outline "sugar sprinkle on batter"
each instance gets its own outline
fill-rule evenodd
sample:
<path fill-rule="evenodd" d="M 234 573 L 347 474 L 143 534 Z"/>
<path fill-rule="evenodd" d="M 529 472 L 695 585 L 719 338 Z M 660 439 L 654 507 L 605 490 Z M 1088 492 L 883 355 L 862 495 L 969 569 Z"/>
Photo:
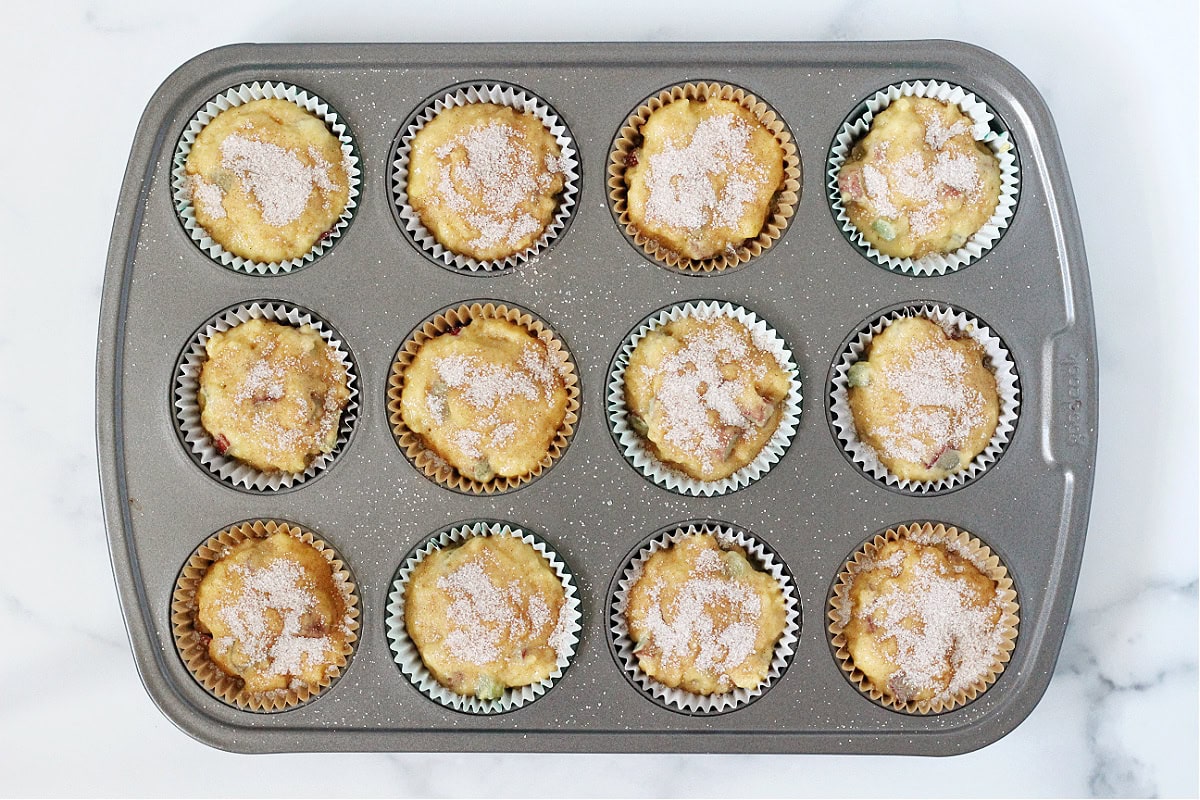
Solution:
<path fill-rule="evenodd" d="M 522 131 L 498 121 L 473 127 L 434 150 L 436 157 L 444 161 L 457 149 L 466 150 L 465 162 L 441 165 L 435 200 L 462 214 L 479 233 L 470 243 L 473 248 L 484 249 L 499 245 L 514 246 L 543 227 L 535 217 L 520 207 L 532 198 L 551 189 L 554 175 L 563 173 L 562 161 L 548 154 L 543 163 L 544 171 L 539 171 L 531 151 L 523 143 L 526 137 Z M 480 203 L 473 203 L 456 188 L 456 184 L 479 199 Z"/>
<path fill-rule="evenodd" d="M 925 143 L 936 152 L 930 161 L 917 152 L 908 153 L 893 162 L 890 178 L 873 164 L 863 164 L 862 172 L 864 190 L 879 216 L 894 219 L 901 215 L 899 204 L 905 199 L 918 203 L 907 214 L 910 229 L 917 235 L 927 235 L 935 230 L 942 217 L 941 197 L 946 193 L 964 195 L 973 202 L 981 198 L 984 186 L 976 160 L 965 154 L 953 154 L 943 149 L 950 140 L 959 136 L 970 136 L 970 126 L 962 120 L 947 128 L 937 114 L 922 107 L 917 110 L 925 124 Z M 879 157 L 886 156 L 886 141 L 879 146 Z"/>
<path fill-rule="evenodd" d="M 485 552 L 477 555 L 450 573 L 437 578 L 436 587 L 449 595 L 448 616 L 454 627 L 446 637 L 445 642 L 450 654 L 461 661 L 476 665 L 487 665 L 502 658 L 501 648 L 505 637 L 521 640 L 530 640 L 543 634 L 551 621 L 551 613 L 543 598 L 535 594 L 526 595 L 519 582 L 514 581 L 505 586 L 496 586 L 485 569 L 486 561 L 491 556 Z M 554 628 L 550 633 L 549 644 L 561 658 L 566 652 L 566 640 L 561 632 L 567 624 L 564 604 L 560 609 Z"/>
<path fill-rule="evenodd" d="M 218 647 L 226 651 L 236 642 L 247 659 L 267 675 L 294 675 L 302 672 L 306 665 L 322 660 L 333 645 L 328 635 L 305 631 L 306 616 L 312 615 L 319 601 L 305 585 L 305 573 L 299 565 L 290 559 L 280 558 L 259 569 L 238 564 L 231 567 L 231 571 L 242 579 L 241 591 L 234 602 L 223 606 L 218 614 L 232 634 L 216 640 Z M 278 619 L 282 629 L 276 634 L 272 628 L 272 619 Z M 343 630 L 348 631 L 348 617 L 339 621 Z"/>
<path fill-rule="evenodd" d="M 678 588 L 678 593 L 665 614 L 660 596 L 667 583 L 659 578 L 651 587 L 648 598 L 649 612 L 643 622 L 650 640 L 660 652 L 663 665 L 677 665 L 694 653 L 697 668 L 719 674 L 722 685 L 730 684 L 727 674 L 742 664 L 754 653 L 762 605 L 758 594 L 750 587 L 725 575 L 724 563 L 720 554 L 712 550 L 704 550 L 697 557 L 695 571 Z M 713 614 L 718 607 L 721 613 Z"/>
<path fill-rule="evenodd" d="M 966 378 L 971 368 L 964 354 L 960 351 L 926 343 L 916 345 L 907 363 L 895 369 L 880 372 L 881 378 L 890 389 L 898 393 L 908 406 L 905 413 L 897 415 L 877 432 L 885 456 L 928 465 L 936 459 L 945 445 L 955 446 L 967 441 L 974 429 L 985 423 L 987 403 L 982 393 L 967 384 Z"/>
<path fill-rule="evenodd" d="M 283 227 L 299 219 L 307 207 L 314 188 L 332 191 L 336 188 L 329 175 L 330 165 L 317 148 L 309 145 L 307 153 L 312 165 L 304 164 L 296 153 L 273 143 L 261 141 L 237 134 L 230 134 L 220 144 L 221 166 L 234 173 L 259 205 L 265 222 L 276 227 Z"/>
<path fill-rule="evenodd" d="M 711 468 L 713 457 L 722 455 L 735 436 L 757 425 L 737 401 L 746 377 L 759 378 L 766 374 L 762 365 L 745 363 L 749 350 L 744 339 L 728 327 L 696 331 L 683 338 L 679 349 L 669 354 L 657 366 L 643 365 L 649 379 L 659 381 L 654 396 L 656 412 L 664 416 L 665 441 L 701 459 L 706 469 Z M 722 365 L 739 364 L 739 372 L 732 380 L 722 375 Z"/>
<path fill-rule="evenodd" d="M 895 642 L 897 651 L 893 659 L 900 671 L 892 678 L 892 688 L 910 691 L 936 690 L 936 699 L 949 700 L 988 674 L 995 663 L 1003 643 L 1000 596 L 996 593 L 982 607 L 977 601 L 975 592 L 966 581 L 946 572 L 930 552 L 911 560 L 900 550 L 900 563 L 906 562 L 913 581 L 909 586 L 895 585 L 855 611 L 854 616 L 875 627 L 881 640 Z M 950 672 L 949 683 L 943 687 L 944 674 Z"/>
<path fill-rule="evenodd" d="M 202 177 L 198 175 L 190 175 L 187 179 L 189 191 L 198 209 L 213 219 L 221 219 L 227 216 L 223 203 L 225 193 L 218 185 L 208 182 Z"/>
<path fill-rule="evenodd" d="M 649 192 L 646 208 L 646 217 L 667 225 L 688 230 L 699 230 L 707 226 L 736 227 L 745 206 L 756 198 L 758 186 L 767 179 L 767 170 L 760 165 L 754 165 L 749 147 L 752 128 L 735 114 L 720 114 L 704 118 L 697 126 L 689 143 L 683 147 L 668 141 L 662 151 L 649 157 L 646 182 Z M 715 176 L 727 176 L 723 191 L 718 195 L 711 179 Z"/>

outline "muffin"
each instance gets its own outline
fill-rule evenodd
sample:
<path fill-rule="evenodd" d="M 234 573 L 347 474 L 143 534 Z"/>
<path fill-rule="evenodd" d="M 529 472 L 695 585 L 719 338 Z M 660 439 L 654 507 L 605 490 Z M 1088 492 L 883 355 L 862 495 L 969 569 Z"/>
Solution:
<path fill-rule="evenodd" d="M 197 398 L 201 422 L 218 452 L 263 472 L 303 473 L 316 456 L 333 451 L 337 443 L 341 416 L 350 399 L 347 370 L 330 345 L 309 325 L 294 327 L 256 317 L 211 335 L 205 344 L 205 358 L 199 373 Z"/>
<path fill-rule="evenodd" d="M 725 253 L 732 253 L 760 236 L 772 210 L 773 201 L 785 185 L 784 150 L 779 140 L 750 109 L 735 100 L 713 97 L 679 97 L 651 113 L 640 128 L 641 144 L 625 154 L 624 178 L 630 226 L 659 247 L 686 259 L 703 260 Z"/>
<path fill-rule="evenodd" d="M 874 539 L 848 563 L 837 584 L 830 614 L 831 628 L 843 669 L 873 698 L 898 710 L 923 713 L 947 710 L 975 698 L 993 682 L 1009 658 L 1017 631 L 1017 607 L 1007 572 L 991 552 L 967 533 L 927 523 L 920 526 L 902 526 Z"/>
<path fill-rule="evenodd" d="M 425 227 L 443 247 L 454 253 L 483 261 L 501 260 L 528 250 L 540 239 L 554 218 L 566 180 L 561 150 L 555 137 L 538 116 L 503 105 L 482 102 L 446 107 L 416 133 L 411 142 L 406 192 L 409 203 Z"/>
<path fill-rule="evenodd" d="M 985 348 L 976 340 L 921 316 L 898 317 L 872 338 L 862 357 L 847 372 L 849 405 L 858 439 L 871 448 L 886 469 L 903 481 L 940 481 L 966 469 L 988 446 L 996 432 L 1001 408 L 997 382 Z"/>
<path fill-rule="evenodd" d="M 747 559 L 746 551 L 709 533 L 690 532 L 646 558 L 628 590 L 624 617 L 638 667 L 649 677 L 668 687 L 699 695 L 711 695 L 759 687 L 769 676 L 776 648 L 787 624 L 784 593 L 776 577 L 756 569 Z"/>
<path fill-rule="evenodd" d="M 242 258 L 261 263 L 277 263 L 305 256 L 335 228 L 350 199 L 351 166 L 339 141 L 318 117 L 289 100 L 267 97 L 224 109 L 199 131 L 187 155 L 184 169 L 187 192 L 198 224 L 225 250 Z"/>
<path fill-rule="evenodd" d="M 791 379 L 785 363 L 760 333 L 733 317 L 716 314 L 682 316 L 649 330 L 634 347 L 624 372 L 623 386 L 627 423 L 659 461 L 701 482 L 725 479 L 752 462 L 772 438 L 786 408 Z"/>
<path fill-rule="evenodd" d="M 328 688 L 346 667 L 357 639 L 358 602 L 351 577 L 333 551 L 311 533 L 287 523 L 260 520 L 235 525 L 216 534 L 198 548 L 181 571 L 172 602 L 172 622 L 177 645 L 188 668 L 205 688 L 225 701 L 250 710 L 281 710 L 304 702 Z"/>
<path fill-rule="evenodd" d="M 852 224 L 872 246 L 887 257 L 919 259 L 932 254 L 950 253 L 962 248 L 996 212 L 1001 194 L 1001 166 L 995 154 L 973 136 L 974 122 L 956 105 L 928 97 L 900 96 L 872 118 L 868 134 L 854 145 L 837 175 L 838 192 Z"/>
<path fill-rule="evenodd" d="M 568 604 L 564 586 L 544 556 L 519 537 L 506 535 L 475 535 L 456 545 L 433 550 L 413 568 L 404 592 L 404 626 L 424 665 L 442 686 L 457 695 L 497 701 L 508 690 L 545 682 L 558 670 L 559 662 L 568 658 L 574 646 L 573 622 L 576 617 Z"/>
<path fill-rule="evenodd" d="M 577 405 L 568 389 L 568 378 L 574 378 L 563 354 L 533 332 L 520 315 L 488 306 L 452 312 L 457 324 L 435 330 L 430 337 L 420 333 L 400 355 L 393 369 L 392 424 L 403 447 L 411 434 L 419 439 L 408 451 L 428 452 L 434 461 L 424 464 L 429 475 L 456 483 L 442 471 L 451 471 L 477 488 L 495 481 L 515 483 L 545 468 L 564 446 L 571 405 Z M 447 314 L 440 319 L 450 324 Z M 397 399 L 396 382 L 401 384 Z"/>

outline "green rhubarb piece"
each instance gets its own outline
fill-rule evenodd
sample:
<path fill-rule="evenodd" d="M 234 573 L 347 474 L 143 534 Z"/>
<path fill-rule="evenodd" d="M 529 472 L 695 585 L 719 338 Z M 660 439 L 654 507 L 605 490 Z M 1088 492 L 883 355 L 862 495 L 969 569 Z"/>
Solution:
<path fill-rule="evenodd" d="M 727 444 L 722 455 L 722 460 L 725 461 L 729 460 L 733 454 L 736 447 L 742 438 L 743 435 L 743 431 L 739 430 L 730 440 Z"/>
<path fill-rule="evenodd" d="M 721 555 L 726 565 L 726 568 L 730 577 L 739 578 L 749 573 L 752 569 L 751 565 L 741 553 L 734 550 L 723 551 Z"/>
<path fill-rule="evenodd" d="M 956 469 L 960 466 L 961 456 L 960 452 L 954 449 L 947 449 L 939 456 L 934 465 L 936 469 L 948 471 Z"/>
<path fill-rule="evenodd" d="M 496 475 L 488 459 L 484 458 L 477 461 L 474 466 L 473 471 L 475 479 L 481 482 L 486 482 Z"/>
<path fill-rule="evenodd" d="M 639 415 L 631 412 L 628 416 L 628 422 L 631 429 L 639 436 L 646 437 L 648 433 L 648 427 L 644 419 Z"/>
<path fill-rule="evenodd" d="M 859 361 L 849 367 L 848 374 L 848 383 L 850 387 L 859 388 L 869 385 L 871 380 L 871 367 L 869 361 Z"/>
<path fill-rule="evenodd" d="M 873 229 L 884 241 L 892 241 L 896 236 L 896 231 L 894 226 L 889 220 L 880 218 L 875 220 L 872 224 Z"/>
<path fill-rule="evenodd" d="M 483 675 L 476 680 L 475 694 L 477 698 L 485 700 L 493 700 L 501 697 L 505 689 L 505 685 L 488 675 Z"/>

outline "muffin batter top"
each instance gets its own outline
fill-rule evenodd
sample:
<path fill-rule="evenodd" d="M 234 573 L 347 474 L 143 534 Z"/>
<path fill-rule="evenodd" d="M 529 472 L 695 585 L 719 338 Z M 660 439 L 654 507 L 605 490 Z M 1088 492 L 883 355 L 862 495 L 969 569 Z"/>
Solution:
<path fill-rule="evenodd" d="M 863 359 L 851 366 L 849 374 L 849 402 L 859 438 L 873 449 L 885 467 L 903 480 L 938 481 L 966 468 L 989 444 L 998 423 L 999 401 L 995 376 L 985 362 L 986 353 L 980 344 L 968 336 L 953 337 L 937 323 L 923 317 L 898 318 L 872 339 Z"/>
<path fill-rule="evenodd" d="M 641 436 L 659 459 L 698 480 L 710 481 L 725 478 L 753 461 L 775 432 L 790 384 L 788 374 L 765 340 L 761 340 L 738 320 L 716 314 L 708 318 L 682 317 L 649 332 L 635 347 L 625 373 L 625 396 L 630 427 Z"/>
<path fill-rule="evenodd" d="M 631 221 L 640 231 L 666 248 L 690 259 L 705 259 L 737 248 L 760 234 L 774 197 L 784 183 L 783 148 L 752 112 L 737 103 L 713 97 L 703 101 L 684 98 L 653 111 L 641 129 L 642 145 L 632 153 L 624 178 L 628 187 L 628 208 Z"/>
<path fill-rule="evenodd" d="M 405 625 L 427 668 L 442 685 L 459 695 L 496 699 L 508 688 L 534 684 L 549 678 L 571 647 L 564 587 L 546 559 L 529 544 L 511 535 L 473 536 L 459 546 L 436 550 L 424 558 L 412 571 L 405 597 Z"/>
<path fill-rule="evenodd" d="M 249 693 L 290 689 L 301 683 L 315 689 L 342 660 L 352 632 L 348 588 L 319 550 L 282 531 L 263 539 L 252 538 L 241 541 L 210 566 L 196 591 L 198 630 L 212 638 L 208 645 L 209 658 L 226 674 L 242 678 Z"/>
<path fill-rule="evenodd" d="M 641 670 L 666 686 L 705 695 L 730 691 L 737 687 L 754 689 L 767 678 L 775 647 L 784 630 L 786 621 L 783 592 L 776 578 L 755 569 L 736 545 L 724 546 L 711 534 L 688 534 L 666 549 L 655 552 L 646 560 L 628 593 L 626 620 Z"/>
<path fill-rule="evenodd" d="M 200 371 L 198 399 L 203 427 L 211 435 L 216 450 L 261 471 L 305 472 L 315 455 L 331 452 L 336 445 L 341 414 L 350 401 L 346 368 L 318 332 L 308 325 L 298 328 L 261 319 L 252 319 L 226 331 L 215 333 L 205 345 L 207 357 Z"/>
<path fill-rule="evenodd" d="M 568 399 L 561 364 L 552 357 L 545 343 L 521 326 L 499 318 L 481 318 L 425 342 L 405 370 L 400 410 L 404 424 L 423 439 L 428 448 L 465 476 L 483 482 L 498 476 L 512 477 L 530 473 L 545 458 L 565 418 Z"/>
<path fill-rule="evenodd" d="M 954 542 L 940 542 L 919 530 L 910 530 L 908 536 L 886 543 L 872 559 L 855 567 L 841 622 L 854 665 L 880 691 L 901 701 L 951 700 L 991 673 L 1002 652 L 1004 605 L 996 583 L 968 549 Z"/>
<path fill-rule="evenodd" d="M 973 122 L 957 106 L 929 98 L 900 97 L 873 118 L 868 135 L 855 145 L 838 175 L 839 192 L 851 221 L 873 247 L 888 256 L 918 259 L 933 253 L 950 253 L 962 247 L 994 213 L 1000 196 L 1000 169 L 996 156 L 972 135 Z"/>
<path fill-rule="evenodd" d="M 256 100 L 222 111 L 200 131 L 187 158 L 185 170 L 196 220 L 225 250 L 254 262 L 274 263 L 302 257 L 333 228 L 349 202 L 350 160 L 323 121 L 290 101 L 271 98 Z"/>
<path fill-rule="evenodd" d="M 536 243 L 554 217 L 565 181 L 559 144 L 538 116 L 487 102 L 445 108 L 412 138 L 407 192 L 410 205 L 439 243 L 452 252 L 483 261 L 499 260 L 520 253 Z"/>

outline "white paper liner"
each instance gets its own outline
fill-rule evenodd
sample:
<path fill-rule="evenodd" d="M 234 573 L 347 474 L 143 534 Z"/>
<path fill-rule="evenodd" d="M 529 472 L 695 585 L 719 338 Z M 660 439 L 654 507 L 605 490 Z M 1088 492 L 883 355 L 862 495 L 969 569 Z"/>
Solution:
<path fill-rule="evenodd" d="M 830 397 L 832 422 L 841 445 L 865 474 L 885 484 L 913 494 L 928 494 L 946 491 L 974 480 L 998 459 L 1010 440 L 1019 413 L 1020 393 L 1015 363 L 1001 340 L 975 318 L 964 312 L 936 304 L 912 305 L 890 312 L 878 318 L 851 340 L 834 370 Z M 937 481 L 902 480 L 883 465 L 874 449 L 858 437 L 848 397 L 848 373 L 850 366 L 862 358 L 873 338 L 897 318 L 922 316 L 949 330 L 954 329 L 968 336 L 984 348 L 997 384 L 999 411 L 997 426 L 989 444 L 966 468 Z"/>
<path fill-rule="evenodd" d="M 499 714 L 527 705 L 543 695 L 560 679 L 574 657 L 581 629 L 581 605 L 573 575 L 555 551 L 539 537 L 509 523 L 479 521 L 453 526 L 436 535 L 404 562 L 397 575 L 388 598 L 386 625 L 391 652 L 400 669 L 419 691 L 436 702 L 459 711 L 481 715 Z M 405 600 L 406 586 L 415 567 L 434 551 L 461 543 L 474 536 L 512 536 L 533 547 L 548 563 L 562 583 L 566 600 L 562 612 L 570 615 L 567 631 L 568 653 L 559 653 L 555 670 L 545 680 L 526 686 L 509 688 L 497 699 L 489 700 L 460 695 L 442 686 L 425 665 L 415 644 L 408 634 L 405 621 Z"/>
<path fill-rule="evenodd" d="M 177 212 L 186 231 L 204 252 L 220 264 L 236 271 L 261 275 L 286 273 L 310 263 L 329 249 L 349 224 L 357 204 L 361 179 L 360 161 L 351 132 L 333 110 L 320 98 L 294 85 L 267 81 L 241 85 L 229 89 L 213 98 L 188 122 L 177 144 L 173 161 L 172 178 L 173 197 Z M 192 145 L 202 129 L 222 111 L 256 100 L 269 98 L 287 100 L 322 119 L 340 143 L 344 161 L 347 165 L 348 199 L 340 217 L 325 237 L 319 239 L 305 256 L 284 261 L 265 263 L 243 258 L 226 250 L 208 234 L 195 218 L 185 167 Z"/>
<path fill-rule="evenodd" d="M 197 330 L 183 351 L 176 371 L 173 394 L 176 420 L 188 448 L 198 462 L 227 483 L 254 491 L 267 492 L 299 485 L 326 469 L 344 449 L 356 421 L 359 404 L 355 366 L 348 351 L 325 322 L 304 309 L 283 302 L 255 301 L 220 313 Z M 337 441 L 332 452 L 317 454 L 303 473 L 261 471 L 217 451 L 208 432 L 202 425 L 198 397 L 200 371 L 207 358 L 205 345 L 215 333 L 227 331 L 251 319 L 262 319 L 298 327 L 309 325 L 330 345 L 336 358 L 346 369 L 349 400 L 340 417 Z"/>
<path fill-rule="evenodd" d="M 892 270 L 915 275 L 942 275 L 973 263 L 993 246 L 1009 223 L 1016 206 L 1019 189 L 1019 172 L 1014 147 L 1008 132 L 996 132 L 989 126 L 994 116 L 986 104 L 962 87 L 939 81 L 916 81 L 892 85 L 878 92 L 866 101 L 866 111 L 860 116 L 848 120 L 837 134 L 827 162 L 827 187 L 829 199 L 838 222 L 860 250 L 880 265 Z M 919 259 L 893 257 L 882 253 L 869 242 L 850 220 L 838 187 L 838 175 L 853 146 L 867 134 L 874 116 L 902 96 L 926 97 L 955 105 L 973 121 L 972 136 L 990 149 L 999 161 L 1001 184 L 999 201 L 993 214 L 962 248 L 947 254 L 931 254 Z"/>
<path fill-rule="evenodd" d="M 614 361 L 608 384 L 608 413 L 610 428 L 628 461 L 655 483 L 678 493 L 695 496 L 714 496 L 741 489 L 762 477 L 778 462 L 790 444 L 798 425 L 802 398 L 799 372 L 790 350 L 776 331 L 754 313 L 742 307 L 715 301 L 693 301 L 663 309 L 641 324 L 626 338 Z M 628 410 L 625 399 L 624 376 L 633 352 L 640 341 L 650 332 L 672 321 L 691 316 L 703 320 L 723 315 L 739 321 L 754 334 L 756 344 L 767 348 L 778 357 L 789 377 L 790 386 L 777 428 L 755 459 L 726 478 L 713 481 L 698 480 L 660 461 L 628 423 Z"/>
<path fill-rule="evenodd" d="M 787 668 L 795 652 L 800 628 L 800 610 L 794 582 L 781 561 L 751 534 L 721 522 L 696 523 L 685 523 L 651 539 L 624 567 L 610 601 L 610 629 L 620 665 L 634 680 L 644 693 L 675 710 L 701 715 L 723 713 L 743 706 L 767 691 Z M 738 545 L 745 551 L 753 567 L 774 577 L 782 589 L 785 608 L 785 628 L 776 645 L 767 676 L 758 687 L 747 689 L 739 687 L 727 692 L 708 695 L 697 694 L 663 684 L 641 670 L 627 626 L 626 613 L 629 592 L 641 575 L 645 562 L 656 552 L 667 549 L 687 535 L 712 534 L 721 545 Z"/>
<path fill-rule="evenodd" d="M 427 104 L 415 117 L 402 136 L 393 161 L 392 192 L 399 218 L 407 235 L 423 250 L 445 266 L 470 272 L 493 272 L 521 265 L 536 257 L 563 231 L 575 208 L 579 191 L 580 169 L 578 154 L 569 130 L 547 103 L 535 94 L 519 87 L 495 83 L 482 82 L 462 87 L 441 96 Z M 560 161 L 564 174 L 564 184 L 555 214 L 538 239 L 525 250 L 502 259 L 483 261 L 447 250 L 423 224 L 419 215 L 408 202 L 407 188 L 411 143 L 416 134 L 442 111 L 450 106 L 464 106 L 476 103 L 489 103 L 508 107 L 537 116 L 556 140 L 561 152 Z"/>

